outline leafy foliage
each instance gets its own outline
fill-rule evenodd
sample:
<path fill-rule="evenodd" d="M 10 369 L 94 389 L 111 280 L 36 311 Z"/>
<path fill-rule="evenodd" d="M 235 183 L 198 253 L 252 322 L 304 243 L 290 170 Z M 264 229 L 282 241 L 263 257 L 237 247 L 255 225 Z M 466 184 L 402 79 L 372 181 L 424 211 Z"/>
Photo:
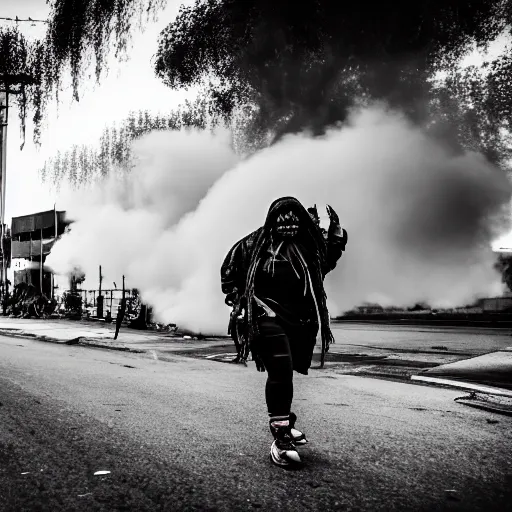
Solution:
<path fill-rule="evenodd" d="M 53 89 L 54 83 L 47 78 L 51 75 L 51 61 L 46 45 L 39 41 L 30 42 L 23 36 L 17 28 L 6 28 L 0 27 L 0 88 L 16 93 L 9 95 L 9 103 L 17 105 L 22 128 L 23 142 L 25 133 L 25 122 L 28 108 L 33 112 L 33 119 L 35 126 L 34 140 L 38 142 L 45 103 Z"/>
<path fill-rule="evenodd" d="M 481 67 L 472 66 L 462 69 L 455 69 L 435 92 L 434 109 L 456 121 L 457 133 L 465 147 L 481 151 L 493 161 L 510 165 L 512 156 L 512 97 L 510 93 L 512 85 L 512 59 L 509 46 L 498 58 L 491 62 L 487 62 Z"/>
<path fill-rule="evenodd" d="M 80 81 L 83 75 L 84 65 L 88 65 L 94 56 L 97 80 L 101 76 L 110 50 L 114 47 L 116 56 L 122 55 L 126 51 L 133 25 L 134 19 L 138 18 L 138 25 L 142 30 L 144 22 L 150 20 L 166 4 L 166 0 L 52 0 L 52 7 L 50 21 L 48 28 L 47 40 L 55 65 L 55 71 L 60 72 L 65 66 L 70 65 L 74 95 L 78 99 Z"/>
<path fill-rule="evenodd" d="M 0 85 L 5 75 L 21 77 L 21 85 L 15 88 L 20 94 L 12 96 L 18 107 L 24 139 L 27 110 L 32 113 L 34 125 L 34 141 L 39 144 L 45 109 L 49 100 L 54 96 L 58 98 L 62 85 L 62 78 L 65 72 L 70 71 L 74 99 L 78 101 L 81 81 L 86 78 L 85 71 L 94 57 L 96 76 L 98 81 L 104 69 L 106 59 L 113 46 L 118 57 L 126 51 L 134 19 L 138 17 L 138 25 L 142 30 L 144 22 L 149 20 L 165 5 L 166 0 L 50 0 L 51 6 L 51 14 L 46 37 L 42 40 L 30 42 L 22 35 L 18 28 L 8 28 L 0 27 Z M 32 83 L 26 81 L 31 79 Z"/>
<path fill-rule="evenodd" d="M 502 274 L 502 281 L 507 287 L 507 291 L 512 291 L 512 259 L 509 253 L 501 253 L 498 258 L 495 268 Z"/>
<path fill-rule="evenodd" d="M 81 184 L 90 182 L 97 178 L 108 175 L 114 169 L 129 170 L 133 163 L 131 146 L 133 141 L 153 131 L 178 130 L 184 127 L 206 128 L 206 122 L 205 107 L 203 102 L 199 101 L 195 103 L 187 103 L 181 108 L 167 115 L 154 115 L 147 111 L 133 112 L 118 126 L 105 127 L 99 141 L 98 147 L 94 148 L 86 145 L 74 145 L 68 150 L 63 153 L 58 152 L 55 157 L 48 159 L 40 173 L 43 180 L 58 183 L 65 179 L 73 185 L 77 186 Z"/>
<path fill-rule="evenodd" d="M 318 134 L 327 126 L 345 119 L 349 108 L 358 99 L 386 100 L 391 106 L 399 106 L 416 122 L 429 118 L 433 84 L 429 79 L 436 70 L 453 66 L 467 50 L 471 40 L 483 47 L 510 26 L 512 7 L 510 0 L 422 0 L 407 3 L 341 2 L 334 0 L 306 0 L 299 3 L 289 0 L 274 2 L 267 0 L 196 0 L 195 5 L 182 8 L 178 17 L 161 33 L 155 67 L 157 75 L 172 88 L 184 88 L 202 83 L 209 94 L 213 110 L 229 119 L 239 106 L 251 103 L 258 107 L 254 125 L 255 133 L 271 129 L 278 135 L 307 128 Z"/>
<path fill-rule="evenodd" d="M 512 0 L 421 0 L 406 3 L 342 2 L 335 0 L 274 1 L 266 0 L 197 0 L 194 5 L 181 8 L 179 15 L 161 34 L 155 64 L 156 75 L 172 88 L 179 89 L 201 84 L 206 105 L 203 114 L 238 124 L 244 133 L 242 143 L 254 150 L 287 133 L 307 128 L 320 135 L 327 126 L 345 120 L 348 110 L 359 101 L 382 100 L 405 111 L 413 121 L 430 123 L 437 133 L 451 136 L 457 144 L 483 150 L 495 161 L 503 160 L 506 150 L 502 133 L 510 122 L 510 100 L 507 90 L 510 86 L 511 58 L 504 56 L 491 64 L 484 80 L 472 70 L 461 72 L 454 66 L 473 41 L 482 47 L 510 28 L 512 17 Z M 74 96 L 78 101 L 81 84 L 91 63 L 95 64 L 96 79 L 100 79 L 111 50 L 119 57 L 125 54 L 134 28 L 140 29 L 166 5 L 166 0 L 49 0 L 52 8 L 45 41 L 28 44 L 17 30 L 0 30 L 0 73 L 26 73 L 39 79 L 37 84 L 23 87 L 23 94 L 18 97 L 21 119 L 25 118 L 27 108 L 34 112 L 35 140 L 39 140 L 45 105 L 51 96 L 59 92 L 64 72 L 70 69 Z M 75 147 L 68 156 L 61 154 L 53 168 L 77 181 L 85 166 L 106 173 L 112 162 L 123 161 L 127 154 L 122 144 L 101 138 L 105 149 L 97 153 Z M 430 78 L 439 69 L 450 69 L 450 77 L 442 87 L 435 86 Z M 122 126 L 115 135 L 116 141 L 124 137 Z M 113 158 L 108 146 L 113 145 L 118 154 Z"/>

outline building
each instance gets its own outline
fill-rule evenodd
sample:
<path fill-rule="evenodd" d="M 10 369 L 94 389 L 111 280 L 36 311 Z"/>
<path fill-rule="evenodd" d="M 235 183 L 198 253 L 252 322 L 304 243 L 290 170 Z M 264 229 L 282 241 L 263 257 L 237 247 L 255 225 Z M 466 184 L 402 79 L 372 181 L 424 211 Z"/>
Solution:
<path fill-rule="evenodd" d="M 1 297 L 4 298 L 6 293 L 8 290 L 8 285 L 6 289 L 6 282 L 7 278 L 8 270 L 11 266 L 11 240 L 10 229 L 5 223 L 1 231 L 0 256 L 0 271 L 1 293 Z"/>
<path fill-rule="evenodd" d="M 48 297 L 53 297 L 54 291 L 54 277 L 51 271 L 44 267 L 44 263 L 54 244 L 65 231 L 70 222 L 66 218 L 66 211 L 50 210 L 43 212 L 12 218 L 11 231 L 11 265 L 14 272 L 14 286 L 23 282 L 35 286 L 38 291 Z"/>

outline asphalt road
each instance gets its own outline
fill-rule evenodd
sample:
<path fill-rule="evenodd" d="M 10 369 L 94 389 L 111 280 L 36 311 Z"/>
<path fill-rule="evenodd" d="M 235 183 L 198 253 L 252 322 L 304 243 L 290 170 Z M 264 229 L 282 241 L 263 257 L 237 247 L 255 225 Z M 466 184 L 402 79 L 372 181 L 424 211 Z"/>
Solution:
<path fill-rule="evenodd" d="M 364 366 L 373 374 L 378 373 L 382 376 L 386 374 L 393 378 L 408 378 L 422 369 L 453 362 L 512 347 L 512 330 L 499 328 L 411 326 L 344 322 L 332 322 L 331 327 L 335 340 L 326 356 L 326 365 L 340 373 L 367 372 L 360 366 Z M 204 358 L 208 357 L 224 360 L 234 359 L 236 353 L 233 341 L 227 339 L 224 346 L 214 345 L 198 348 L 194 346 L 180 349 L 192 356 Z M 163 345 L 158 348 L 162 354 L 176 352 L 173 347 Z M 315 366 L 320 359 L 321 347 L 317 343 L 314 359 Z"/>
<path fill-rule="evenodd" d="M 311 442 L 302 451 L 305 464 L 301 471 L 285 471 L 271 464 L 268 457 L 270 441 L 263 397 L 264 375 L 243 366 L 177 356 L 165 362 L 138 355 L 0 336 L 0 511 L 53 511 L 254 510 L 401 510 L 424 511 L 449 510 L 512 510 L 512 418 L 469 408 L 452 401 L 461 392 L 397 382 L 375 380 L 318 370 L 296 378 L 295 410 Z M 95 476 L 97 470 L 109 470 L 111 474 Z"/>

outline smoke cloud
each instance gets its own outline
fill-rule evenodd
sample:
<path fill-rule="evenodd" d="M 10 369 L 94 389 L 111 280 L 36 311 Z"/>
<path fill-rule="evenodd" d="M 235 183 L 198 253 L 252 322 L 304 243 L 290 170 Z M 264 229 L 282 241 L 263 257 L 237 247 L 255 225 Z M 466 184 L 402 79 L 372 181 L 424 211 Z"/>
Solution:
<path fill-rule="evenodd" d="M 88 274 L 88 288 L 97 288 L 98 264 L 102 265 L 105 274 L 118 283 L 125 273 L 128 287 L 137 287 L 161 321 L 206 334 L 225 334 L 229 312 L 220 289 L 220 266 L 226 253 L 236 241 L 263 224 L 270 202 L 283 195 L 295 196 L 306 206 L 331 204 L 349 235 L 348 249 L 326 281 L 331 316 L 370 300 L 385 305 L 408 306 L 424 301 L 435 307 L 461 306 L 502 291 L 501 277 L 494 269 L 495 258 L 490 243 L 507 229 L 506 215 L 512 189 L 505 175 L 476 153 L 452 154 L 398 114 L 377 107 L 355 112 L 345 127 L 328 130 L 324 136 L 312 138 L 308 133 L 292 135 L 242 161 L 231 150 L 229 133 L 185 132 L 152 133 L 135 143 L 134 152 L 139 158 L 134 170 L 122 178 L 111 178 L 73 196 L 67 211 L 76 221 L 70 233 L 57 244 L 47 264 L 64 274 L 77 264 Z"/>

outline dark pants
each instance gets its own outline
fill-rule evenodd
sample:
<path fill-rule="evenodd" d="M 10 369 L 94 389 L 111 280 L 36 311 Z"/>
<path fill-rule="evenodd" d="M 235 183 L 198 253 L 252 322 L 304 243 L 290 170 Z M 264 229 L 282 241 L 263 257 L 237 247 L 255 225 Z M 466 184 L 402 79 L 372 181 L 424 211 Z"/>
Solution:
<path fill-rule="evenodd" d="M 310 329 L 305 328 L 297 329 L 285 329 L 276 318 L 262 317 L 259 321 L 260 336 L 258 342 L 258 352 L 267 371 L 268 375 L 265 392 L 268 411 L 270 417 L 289 416 L 293 397 L 293 369 L 307 375 L 311 360 L 315 339 Z"/>

